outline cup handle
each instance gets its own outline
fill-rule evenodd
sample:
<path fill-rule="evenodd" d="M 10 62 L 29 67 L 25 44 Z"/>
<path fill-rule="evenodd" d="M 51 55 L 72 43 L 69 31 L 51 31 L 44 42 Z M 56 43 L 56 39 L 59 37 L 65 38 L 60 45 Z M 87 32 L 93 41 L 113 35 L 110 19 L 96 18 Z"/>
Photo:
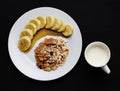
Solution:
<path fill-rule="evenodd" d="M 105 73 L 106 72 L 108 74 L 111 72 L 108 66 L 106 65 L 102 67 L 102 71 L 103 69 Z"/>

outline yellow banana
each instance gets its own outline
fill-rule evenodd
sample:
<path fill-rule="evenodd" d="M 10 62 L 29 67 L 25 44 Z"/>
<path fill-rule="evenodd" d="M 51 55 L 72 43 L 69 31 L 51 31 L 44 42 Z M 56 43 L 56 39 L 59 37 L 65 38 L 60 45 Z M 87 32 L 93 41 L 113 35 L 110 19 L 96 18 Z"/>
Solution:
<path fill-rule="evenodd" d="M 55 20 L 52 16 L 47 16 L 46 19 L 46 23 L 45 28 L 50 29 L 51 29 L 52 26 L 53 28 Z"/>
<path fill-rule="evenodd" d="M 60 27 L 57 31 L 57 32 L 61 32 L 65 31 L 66 24 L 62 21 L 62 23 Z"/>
<path fill-rule="evenodd" d="M 55 19 L 54 26 L 50 29 L 54 30 L 58 30 L 60 27 L 62 23 L 62 21 L 56 18 Z"/>
<path fill-rule="evenodd" d="M 37 19 L 31 19 L 29 23 L 32 23 L 36 25 L 37 30 L 39 30 L 41 26 L 41 22 Z"/>
<path fill-rule="evenodd" d="M 32 30 L 28 29 L 24 29 L 20 34 L 20 38 L 24 36 L 28 36 L 31 40 L 33 38 L 33 34 Z"/>
<path fill-rule="evenodd" d="M 30 48 L 31 44 L 31 40 L 28 36 L 25 36 L 21 37 L 18 43 L 18 48 L 22 51 L 26 51 Z"/>
<path fill-rule="evenodd" d="M 46 24 L 46 18 L 43 16 L 38 16 L 37 18 L 41 23 L 41 24 L 40 28 L 44 28 L 44 27 Z"/>
<path fill-rule="evenodd" d="M 33 23 L 29 23 L 24 27 L 27 29 L 33 30 L 32 31 L 34 35 L 37 31 L 37 28 L 35 24 Z"/>
<path fill-rule="evenodd" d="M 73 28 L 69 25 L 66 25 L 65 27 L 65 31 L 62 32 L 62 34 L 66 37 L 67 37 L 71 36 L 73 32 Z"/>

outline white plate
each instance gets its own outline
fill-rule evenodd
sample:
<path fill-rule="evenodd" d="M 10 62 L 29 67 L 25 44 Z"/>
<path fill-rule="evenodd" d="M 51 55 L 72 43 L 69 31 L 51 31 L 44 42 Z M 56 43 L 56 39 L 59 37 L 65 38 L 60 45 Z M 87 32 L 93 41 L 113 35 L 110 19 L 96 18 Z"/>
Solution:
<path fill-rule="evenodd" d="M 56 79 L 61 77 L 65 75 L 70 71 L 71 71 L 78 61 L 81 53 L 82 47 L 82 38 L 80 30 L 78 26 L 74 20 L 69 15 L 62 11 L 58 9 L 49 7 L 42 7 L 34 9 L 33 9 L 29 11 L 24 14 L 16 21 L 11 30 L 9 35 L 8 44 L 9 53 L 13 63 L 19 71 L 23 73 L 25 75 L 33 79 L 43 81 L 47 81 Z M 40 15 L 45 16 L 50 15 L 60 19 L 73 26 L 74 30 L 74 31 L 71 37 L 65 39 L 69 42 L 68 43 L 70 51 L 70 52 L 64 65 L 60 67 L 56 70 L 54 71 L 46 72 L 38 68 L 37 67 L 35 62 L 34 53 L 34 48 L 39 45 L 36 44 L 39 43 L 41 39 L 38 41 L 36 43 L 34 47 L 30 52 L 26 54 L 22 52 L 18 49 L 18 42 L 20 33 L 23 29 L 26 24 L 27 24 L 30 19 L 35 18 Z"/>

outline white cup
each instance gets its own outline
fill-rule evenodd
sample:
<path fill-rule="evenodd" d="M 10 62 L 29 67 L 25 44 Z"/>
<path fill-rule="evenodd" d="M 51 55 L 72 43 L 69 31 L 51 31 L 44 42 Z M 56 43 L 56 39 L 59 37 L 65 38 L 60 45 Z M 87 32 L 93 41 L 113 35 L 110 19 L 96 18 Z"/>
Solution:
<path fill-rule="evenodd" d="M 107 65 L 108 61 L 109 62 L 111 54 L 110 51 L 109 47 L 104 43 L 102 42 L 96 41 L 91 43 L 86 47 L 84 55 L 87 62 L 89 64 L 94 67 L 100 67 L 101 68 L 108 74 L 111 72 L 108 66 Z"/>

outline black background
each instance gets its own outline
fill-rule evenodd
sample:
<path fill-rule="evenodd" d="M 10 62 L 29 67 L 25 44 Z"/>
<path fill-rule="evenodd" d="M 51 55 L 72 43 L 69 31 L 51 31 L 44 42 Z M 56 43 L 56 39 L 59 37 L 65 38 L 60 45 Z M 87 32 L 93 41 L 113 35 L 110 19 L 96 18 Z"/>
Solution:
<path fill-rule="evenodd" d="M 90 90 L 106 90 L 113 91 L 120 90 L 120 61 L 119 56 L 120 52 L 119 47 L 120 47 L 119 40 L 120 40 L 119 36 L 120 27 L 119 29 L 120 19 L 120 1 L 102 0 L 87 0 L 89 1 L 83 0 L 73 0 L 69 1 L 65 0 L 1 0 L 0 5 L 0 55 L 1 59 L 0 66 L 0 79 L 1 86 L 0 84 L 0 89 L 9 90 L 27 90 L 31 91 L 42 90 L 48 91 L 59 90 L 69 90 L 67 89 L 75 90 L 79 90 L 83 91 Z M 37 81 L 29 78 L 24 75 L 16 69 L 11 60 L 8 51 L 8 36 L 11 28 L 15 21 L 24 13 L 31 9 L 39 7 L 43 7 L 44 6 L 54 7 L 62 10 L 70 15 L 77 23 L 80 29 L 82 34 L 83 44 L 82 53 L 78 62 L 76 66 L 66 75 L 58 79 L 51 81 L 44 82 L 42 81 Z M 94 68 L 88 65 L 85 60 L 84 57 L 84 50 L 87 45 L 92 42 L 97 40 L 105 43 L 110 47 L 111 53 L 111 58 L 108 64 L 112 72 L 108 75 L 98 68 Z"/>

